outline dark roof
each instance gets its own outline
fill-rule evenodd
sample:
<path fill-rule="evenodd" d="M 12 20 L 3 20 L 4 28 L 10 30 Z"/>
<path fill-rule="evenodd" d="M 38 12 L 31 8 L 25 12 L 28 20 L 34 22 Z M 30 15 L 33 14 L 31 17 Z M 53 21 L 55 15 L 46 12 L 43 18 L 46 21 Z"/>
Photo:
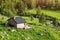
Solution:
<path fill-rule="evenodd" d="M 22 17 L 18 16 L 19 17 L 14 17 L 14 19 L 17 24 L 21 23 L 25 23 L 25 21 Z"/>

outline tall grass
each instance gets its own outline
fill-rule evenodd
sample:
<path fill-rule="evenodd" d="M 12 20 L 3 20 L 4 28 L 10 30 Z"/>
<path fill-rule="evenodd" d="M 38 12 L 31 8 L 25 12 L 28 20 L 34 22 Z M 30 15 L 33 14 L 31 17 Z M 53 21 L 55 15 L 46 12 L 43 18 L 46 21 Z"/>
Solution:
<path fill-rule="evenodd" d="M 9 0 L 1 0 L 0 3 L 0 14 L 8 16 L 11 16 L 20 15 L 24 13 L 25 8 L 30 9 L 38 8 L 38 6 L 45 8 L 50 8 L 54 9 L 55 8 L 58 6 L 59 8 L 60 4 L 59 2 L 60 2 L 60 1 L 56 1 L 58 2 L 57 3 L 55 3 L 59 5 L 51 6 L 55 4 L 51 3 L 52 2 L 56 2 L 53 0 L 54 1 L 50 0 L 52 1 L 47 0 L 43 1 L 45 0 L 41 1 L 43 0 L 11 0 L 13 1 Z M 58 7 L 57 9 L 59 9 Z M 46 5 L 46 3 L 47 3 L 47 4 Z M 56 6 L 56 7 L 55 7 L 55 6 Z"/>

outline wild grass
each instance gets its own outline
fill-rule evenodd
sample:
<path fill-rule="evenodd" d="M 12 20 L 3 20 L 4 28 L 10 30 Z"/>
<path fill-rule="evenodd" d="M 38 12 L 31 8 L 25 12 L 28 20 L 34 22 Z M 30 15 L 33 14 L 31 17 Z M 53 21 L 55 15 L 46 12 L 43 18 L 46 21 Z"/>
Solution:
<path fill-rule="evenodd" d="M 41 11 L 47 15 L 54 17 L 55 17 L 60 20 L 60 10 L 43 10 Z"/>
<path fill-rule="evenodd" d="M 0 24 L 0 32 L 1 36 L 0 34 L 0 40 L 60 40 L 60 35 L 59 37 L 60 33 L 60 29 L 59 31 L 56 27 L 50 27 L 52 26 L 48 24 L 47 27 L 44 23 L 43 25 L 40 24 L 38 19 L 37 18 L 33 18 L 35 19 L 31 21 L 30 17 L 24 17 L 24 16 L 22 17 L 26 20 L 27 24 L 32 28 L 28 29 L 18 29 L 14 27 L 6 27 Z M 3 18 L 5 19 L 6 22 L 7 17 Z M 0 20 L 1 22 L 1 18 Z M 3 23 L 2 22 L 2 24 L 3 24 Z M 39 25 L 38 26 L 38 24 L 39 24 Z M 13 32 L 13 30 L 14 30 L 14 31 Z"/>

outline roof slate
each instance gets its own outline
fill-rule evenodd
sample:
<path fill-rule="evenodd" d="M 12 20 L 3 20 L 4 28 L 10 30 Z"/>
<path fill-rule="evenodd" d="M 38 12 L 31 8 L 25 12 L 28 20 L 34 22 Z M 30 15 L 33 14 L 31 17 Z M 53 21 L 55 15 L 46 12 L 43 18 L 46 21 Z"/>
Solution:
<path fill-rule="evenodd" d="M 20 17 L 15 17 L 14 19 L 17 24 L 21 23 L 25 23 L 25 21 L 22 17 L 18 16 Z"/>

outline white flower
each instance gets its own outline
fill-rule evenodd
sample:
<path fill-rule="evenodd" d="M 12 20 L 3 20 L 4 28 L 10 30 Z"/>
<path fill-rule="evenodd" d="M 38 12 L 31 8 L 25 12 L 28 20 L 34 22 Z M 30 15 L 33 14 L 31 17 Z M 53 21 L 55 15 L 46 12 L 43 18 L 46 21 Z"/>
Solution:
<path fill-rule="evenodd" d="M 8 33 L 4 31 L 4 35 L 6 35 Z"/>
<path fill-rule="evenodd" d="M 23 33 L 22 36 L 24 36 Z"/>
<path fill-rule="evenodd" d="M 7 36 L 9 36 L 8 33 Z"/>
<path fill-rule="evenodd" d="M 4 36 L 1 37 L 4 38 Z"/>
<path fill-rule="evenodd" d="M 16 32 L 16 30 L 14 29 L 12 29 L 11 32 Z"/>
<path fill-rule="evenodd" d="M 27 37 L 26 39 L 25 37 L 25 40 L 29 40 L 30 38 L 31 37 Z"/>
<path fill-rule="evenodd" d="M 42 36 L 45 34 L 41 33 Z"/>

